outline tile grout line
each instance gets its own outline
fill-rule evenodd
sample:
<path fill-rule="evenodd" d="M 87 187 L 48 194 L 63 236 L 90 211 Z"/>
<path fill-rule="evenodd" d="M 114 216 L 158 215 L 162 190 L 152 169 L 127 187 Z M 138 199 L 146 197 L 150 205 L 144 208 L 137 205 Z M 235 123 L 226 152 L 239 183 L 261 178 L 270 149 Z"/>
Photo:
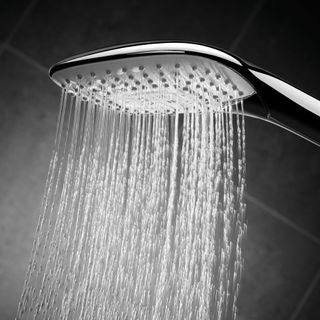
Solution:
<path fill-rule="evenodd" d="M 284 216 L 275 210 L 257 199 L 251 195 L 247 193 L 246 195 L 246 199 L 250 202 L 256 205 L 265 211 L 276 219 L 280 221 L 293 229 L 303 236 L 307 238 L 316 244 L 320 246 L 320 239 L 308 231 Z"/>
<path fill-rule="evenodd" d="M 39 0 L 31 0 L 31 1 L 25 10 L 20 19 L 15 25 L 12 30 L 8 36 L 5 41 L 5 44 L 9 44 L 16 34 L 24 22 L 32 11 L 35 6 Z"/>
<path fill-rule="evenodd" d="M 3 44 L 4 49 L 8 50 L 10 52 L 18 57 L 25 62 L 39 70 L 40 72 L 45 74 L 48 75 L 48 69 L 38 62 L 25 54 L 19 50 L 9 44 Z"/>
<path fill-rule="evenodd" d="M 264 5 L 266 1 L 267 0 L 260 0 L 254 8 L 254 9 L 249 17 L 246 21 L 238 35 L 233 42 L 229 48 L 229 49 L 231 52 L 235 52 L 243 38 L 244 38 L 248 30 L 252 24 L 254 20 Z"/>
<path fill-rule="evenodd" d="M 290 227 L 302 235 L 318 245 L 320 245 L 320 239 L 312 234 L 289 219 L 285 217 L 278 212 L 272 208 L 266 205 L 251 195 L 246 192 L 246 199 L 259 207 L 265 211 L 273 217 L 278 220 Z M 242 28 L 240 32 L 231 45 L 229 49 L 231 52 L 235 52 L 243 38 L 244 38 L 248 30 L 252 24 L 254 20 L 264 5 L 267 0 L 260 0 Z M 306 303 L 310 297 L 313 291 L 320 280 L 320 269 L 319 269 L 302 296 L 297 306 L 294 310 L 289 320 L 297 320 L 297 319 Z"/>
<path fill-rule="evenodd" d="M 32 11 L 35 6 L 39 0 L 31 0 L 29 4 L 25 10 L 24 11 L 21 17 L 18 21 L 14 26 L 9 34 L 5 40 L 4 38 L 4 40 L 0 47 L 0 56 L 2 55 L 5 50 L 7 45 L 11 42 L 14 37 L 23 23 Z"/>
<path fill-rule="evenodd" d="M 294 310 L 289 320 L 296 320 L 297 318 L 300 314 L 303 308 L 307 301 L 310 297 L 313 291 L 320 280 L 320 269 L 319 269 L 316 274 L 311 281 L 309 285 L 303 295 L 298 304 Z"/>

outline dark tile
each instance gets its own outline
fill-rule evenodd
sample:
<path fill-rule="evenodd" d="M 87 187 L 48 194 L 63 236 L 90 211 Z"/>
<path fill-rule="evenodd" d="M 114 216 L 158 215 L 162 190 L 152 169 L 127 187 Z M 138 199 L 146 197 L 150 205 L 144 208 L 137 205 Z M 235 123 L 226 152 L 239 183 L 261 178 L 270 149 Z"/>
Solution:
<path fill-rule="evenodd" d="M 31 250 L 35 228 L 39 213 L 40 206 L 52 148 L 59 106 L 59 91 L 46 75 L 40 72 L 9 53 L 4 53 L 0 60 L 0 85 L 3 89 L 0 98 L 0 210 L 0 320 L 13 319 L 16 311 L 23 284 Z"/>
<path fill-rule="evenodd" d="M 47 66 L 52 64 L 71 55 L 112 45 L 141 41 L 163 40 L 185 40 L 203 42 L 227 49 L 238 34 L 242 26 L 252 11 L 255 1 L 251 0 L 241 1 L 199 1 L 183 0 L 173 1 L 169 0 L 157 1 L 136 0 L 126 1 L 113 0 L 109 1 L 81 1 L 75 0 L 62 2 L 47 0 L 39 3 L 12 43 L 28 55 Z"/>
<path fill-rule="evenodd" d="M 266 122 L 247 118 L 246 123 L 247 155 L 247 179 L 248 193 L 252 195 L 287 217 L 316 236 L 320 237 L 320 217 L 319 213 L 320 185 L 320 172 L 319 168 L 320 158 L 320 149 L 308 142 L 276 126 Z"/>
<path fill-rule="evenodd" d="M 1 1 L 0 18 L 0 41 L 2 41 L 6 40 L 15 26 L 21 18 L 30 1 L 10 0 L 12 1 Z"/>
<path fill-rule="evenodd" d="M 318 280 L 309 297 L 305 303 L 297 318 L 297 320 L 316 320 L 320 319 L 320 280 L 318 276 Z"/>
<path fill-rule="evenodd" d="M 244 256 L 245 262 L 243 276 L 241 284 L 239 300 L 239 320 L 264 319 L 288 319 L 298 303 L 320 264 L 320 259 L 319 255 L 320 247 L 311 243 L 310 241 L 301 236 L 289 227 L 275 219 L 267 213 L 263 211 L 252 203 L 248 203 L 247 213 L 248 215 L 248 232 L 244 247 Z"/>

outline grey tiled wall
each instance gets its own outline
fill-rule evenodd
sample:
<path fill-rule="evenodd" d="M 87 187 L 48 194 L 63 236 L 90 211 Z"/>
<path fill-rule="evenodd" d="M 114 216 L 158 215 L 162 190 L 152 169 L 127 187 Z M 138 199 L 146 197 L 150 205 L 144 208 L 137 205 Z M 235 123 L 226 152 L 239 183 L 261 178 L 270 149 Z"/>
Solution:
<path fill-rule="evenodd" d="M 31 1 L 10 0 L 0 2 L 0 244 L 0 320 L 6 320 L 14 317 L 22 287 L 30 253 L 54 137 L 60 92 L 49 79 L 46 71 L 50 65 L 71 55 L 115 44 L 148 40 L 177 39 L 202 42 L 228 50 L 278 75 L 320 99 L 318 75 L 320 71 L 318 12 L 306 2 L 277 0 L 212 1 L 168 1 L 117 0 L 85 1 L 80 0 L 60 1 L 47 0 Z M 248 234 L 245 244 L 245 266 L 239 302 L 239 319 L 320 319 L 320 149 L 281 129 L 257 120 L 247 119 L 246 125 L 247 135 Z"/>

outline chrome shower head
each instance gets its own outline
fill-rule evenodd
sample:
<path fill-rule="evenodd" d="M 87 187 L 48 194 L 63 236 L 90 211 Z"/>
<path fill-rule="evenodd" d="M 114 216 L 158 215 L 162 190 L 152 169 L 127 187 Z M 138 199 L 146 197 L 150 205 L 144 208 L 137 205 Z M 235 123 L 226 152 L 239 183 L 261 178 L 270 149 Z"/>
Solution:
<path fill-rule="evenodd" d="M 94 90 L 99 104 L 99 91 L 103 95 L 115 90 L 122 93 L 126 108 L 133 111 L 137 108 L 141 108 L 141 101 L 138 95 L 132 95 L 138 88 L 143 90 L 148 100 L 148 112 L 155 111 L 159 94 L 159 87 L 166 94 L 163 107 L 169 112 L 177 111 L 182 112 L 187 108 L 193 108 L 188 92 L 196 93 L 209 104 L 217 103 L 221 104 L 228 103 L 232 105 L 240 99 L 247 99 L 244 110 L 245 115 L 265 120 L 284 128 L 320 146 L 320 101 L 290 85 L 286 82 L 267 72 L 246 62 L 231 54 L 219 49 L 198 44 L 174 41 L 170 42 L 143 43 L 114 47 L 88 53 L 65 60 L 54 65 L 49 72 L 51 78 L 59 85 L 72 93 L 76 93 L 79 87 L 82 88 L 81 93 L 84 100 L 90 95 L 91 90 Z M 174 95 L 178 87 L 183 103 L 177 103 Z"/>

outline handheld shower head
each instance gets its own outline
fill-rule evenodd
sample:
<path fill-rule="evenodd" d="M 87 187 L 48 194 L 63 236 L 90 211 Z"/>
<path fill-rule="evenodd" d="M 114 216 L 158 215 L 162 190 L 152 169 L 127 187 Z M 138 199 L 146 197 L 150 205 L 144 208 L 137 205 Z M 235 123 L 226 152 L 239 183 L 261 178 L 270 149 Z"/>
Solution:
<path fill-rule="evenodd" d="M 111 96 L 112 91 L 121 92 L 123 105 L 118 108 L 124 107 L 133 112 L 148 105 L 147 112 L 154 112 L 158 111 L 159 88 L 161 88 L 162 101 L 167 112 L 190 110 L 195 107 L 188 94 L 191 92 L 211 105 L 217 103 L 235 105 L 239 99 L 245 99 L 249 102 L 244 107 L 244 115 L 268 121 L 285 129 L 315 144 L 320 147 L 320 101 L 314 98 L 275 76 L 231 54 L 219 49 L 198 44 L 181 42 L 159 42 L 155 43 L 145 43 L 114 47 L 77 56 L 57 63 L 49 71 L 50 77 L 59 85 L 66 88 L 72 93 L 76 93 L 80 86 L 83 100 L 87 100 L 93 89 L 98 104 L 105 94 Z M 138 87 L 145 92 L 144 99 L 148 99 L 148 104 L 141 100 L 141 96 L 134 94 Z M 174 93 L 179 89 L 179 104 Z"/>

